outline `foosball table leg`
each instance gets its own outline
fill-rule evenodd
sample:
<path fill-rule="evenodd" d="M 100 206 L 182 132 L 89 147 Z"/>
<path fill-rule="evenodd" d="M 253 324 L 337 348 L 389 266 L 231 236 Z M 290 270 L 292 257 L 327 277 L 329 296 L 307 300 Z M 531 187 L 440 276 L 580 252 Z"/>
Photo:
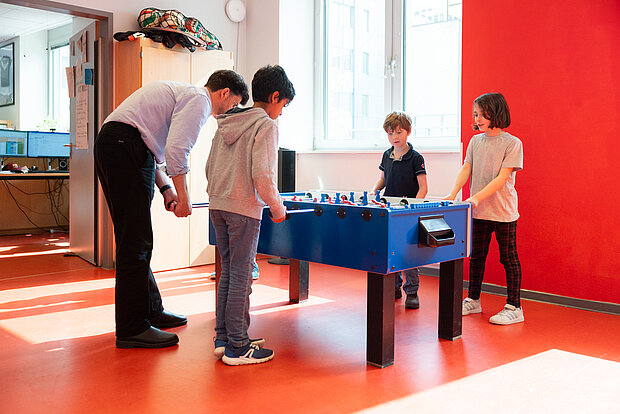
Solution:
<path fill-rule="evenodd" d="M 308 299 L 309 281 L 309 262 L 300 260 L 290 259 L 289 278 L 289 299 L 291 303 L 299 303 Z"/>
<path fill-rule="evenodd" d="M 438 334 L 439 338 L 450 340 L 455 340 L 460 338 L 462 333 L 462 307 L 463 285 L 463 265 L 464 259 L 458 259 L 440 263 L 439 309 L 439 319 Z"/>
<path fill-rule="evenodd" d="M 392 365 L 394 362 L 394 327 L 395 309 L 394 302 L 395 298 L 394 294 L 395 290 L 395 274 L 393 273 L 386 275 L 368 272 L 367 281 L 367 364 L 382 368 Z"/>

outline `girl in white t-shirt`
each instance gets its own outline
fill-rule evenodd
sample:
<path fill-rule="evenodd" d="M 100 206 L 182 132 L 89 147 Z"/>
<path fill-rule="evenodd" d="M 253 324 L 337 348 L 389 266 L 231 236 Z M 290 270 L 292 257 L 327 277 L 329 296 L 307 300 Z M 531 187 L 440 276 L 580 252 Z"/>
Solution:
<path fill-rule="evenodd" d="M 451 193 L 445 198 L 452 201 L 470 178 L 471 197 L 467 199 L 473 206 L 472 254 L 470 260 L 470 280 L 468 296 L 463 302 L 462 315 L 481 313 L 480 295 L 486 259 L 492 234 L 495 233 L 500 252 L 500 261 L 506 270 L 507 290 L 507 303 L 503 310 L 490 318 L 490 323 L 506 325 L 525 321 L 520 303 L 521 267 L 517 253 L 516 240 L 516 229 L 518 216 L 518 199 L 515 184 L 516 172 L 523 168 L 523 152 L 521 140 L 502 130 L 510 125 L 509 109 L 505 99 L 500 93 L 487 93 L 475 98 L 473 112 L 474 122 L 473 129 L 482 132 L 473 137 L 468 146 L 464 164 L 459 173 Z"/>

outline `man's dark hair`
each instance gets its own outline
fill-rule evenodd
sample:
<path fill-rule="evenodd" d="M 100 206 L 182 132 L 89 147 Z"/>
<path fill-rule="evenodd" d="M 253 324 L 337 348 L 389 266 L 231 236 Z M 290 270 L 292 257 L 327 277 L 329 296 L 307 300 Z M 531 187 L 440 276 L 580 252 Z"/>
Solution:
<path fill-rule="evenodd" d="M 214 92 L 226 88 L 230 89 L 231 94 L 236 95 L 241 97 L 241 101 L 240 104 L 245 104 L 249 98 L 249 93 L 247 85 L 243 78 L 238 74 L 231 70 L 216 70 L 209 78 L 205 86 L 212 92 Z"/>
<path fill-rule="evenodd" d="M 279 101 L 283 99 L 288 99 L 290 103 L 295 95 L 295 90 L 292 83 L 288 78 L 283 68 L 278 65 L 269 65 L 259 69 L 255 74 L 252 81 L 252 97 L 254 102 L 268 102 L 270 96 L 277 91 L 279 92 Z"/>
<path fill-rule="evenodd" d="M 474 100 L 474 104 L 477 104 L 480 108 L 484 117 L 490 121 L 489 128 L 505 128 L 510 125 L 511 121 L 509 110 L 506 100 L 501 93 L 487 93 L 480 96 Z M 474 124 L 473 127 L 474 130 L 479 130 L 478 126 Z"/>

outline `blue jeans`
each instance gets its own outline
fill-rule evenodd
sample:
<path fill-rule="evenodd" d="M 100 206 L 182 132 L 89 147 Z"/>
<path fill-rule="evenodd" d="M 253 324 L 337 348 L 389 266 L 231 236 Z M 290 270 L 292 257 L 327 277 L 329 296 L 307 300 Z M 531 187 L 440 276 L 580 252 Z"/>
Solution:
<path fill-rule="evenodd" d="M 215 231 L 218 248 L 222 263 L 222 268 L 217 295 L 216 318 L 216 340 L 228 341 L 233 347 L 241 347 L 249 344 L 248 328 L 250 323 L 249 306 L 249 297 L 251 293 L 253 263 L 256 255 L 260 225 L 260 220 L 230 212 L 218 210 L 210 210 L 210 217 Z"/>
<path fill-rule="evenodd" d="M 415 294 L 417 293 L 419 286 L 419 274 L 417 268 L 413 268 L 396 273 L 395 282 L 395 289 L 400 289 L 401 284 L 406 295 Z M 402 274 L 406 275 L 405 276 L 405 282 L 403 286 L 403 278 Z"/>

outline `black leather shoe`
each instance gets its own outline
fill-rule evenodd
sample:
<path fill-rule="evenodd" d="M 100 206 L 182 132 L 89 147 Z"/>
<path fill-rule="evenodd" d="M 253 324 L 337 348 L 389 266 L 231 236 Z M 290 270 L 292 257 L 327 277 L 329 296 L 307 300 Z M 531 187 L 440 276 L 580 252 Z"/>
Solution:
<path fill-rule="evenodd" d="M 402 292 L 400 288 L 399 288 L 395 290 L 395 299 L 399 299 L 402 298 Z"/>
<path fill-rule="evenodd" d="M 172 346 L 177 344 L 179 340 L 177 334 L 165 332 L 151 326 L 145 331 L 137 335 L 128 337 L 117 337 L 116 342 L 116 347 L 125 349 L 136 348 L 160 348 Z"/>
<path fill-rule="evenodd" d="M 160 316 L 149 318 L 149 320 L 152 326 L 161 329 L 170 328 L 180 326 L 187 324 L 187 318 L 182 315 L 178 315 L 168 311 L 164 310 Z"/>
<path fill-rule="evenodd" d="M 417 293 L 415 294 L 407 294 L 407 297 L 405 301 L 405 308 L 408 309 L 418 309 L 420 305 L 419 300 Z"/>

